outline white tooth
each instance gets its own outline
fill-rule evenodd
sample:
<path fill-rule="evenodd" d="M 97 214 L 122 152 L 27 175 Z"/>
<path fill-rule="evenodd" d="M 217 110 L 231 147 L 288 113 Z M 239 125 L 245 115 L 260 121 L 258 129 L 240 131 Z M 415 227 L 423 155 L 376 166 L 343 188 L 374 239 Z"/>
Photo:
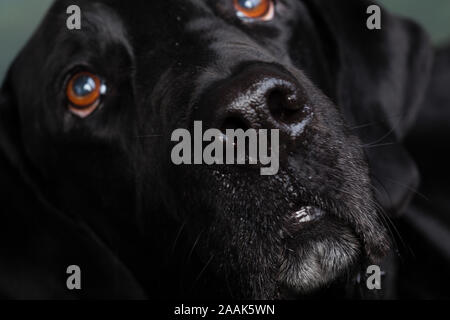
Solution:
<path fill-rule="evenodd" d="M 312 220 L 312 217 L 309 215 L 306 216 L 299 220 L 300 223 L 303 223 L 308 222 Z"/>
<path fill-rule="evenodd" d="M 308 207 L 304 207 L 300 210 L 294 213 L 295 218 L 298 219 L 299 224 L 300 223 L 305 223 L 316 219 L 322 216 L 324 213 L 323 211 L 317 208 L 314 208 L 310 206 L 306 206 Z"/>
<path fill-rule="evenodd" d="M 299 211 L 295 212 L 295 217 L 299 219 L 307 215 L 306 210 L 304 207 L 303 209 L 302 209 Z"/>

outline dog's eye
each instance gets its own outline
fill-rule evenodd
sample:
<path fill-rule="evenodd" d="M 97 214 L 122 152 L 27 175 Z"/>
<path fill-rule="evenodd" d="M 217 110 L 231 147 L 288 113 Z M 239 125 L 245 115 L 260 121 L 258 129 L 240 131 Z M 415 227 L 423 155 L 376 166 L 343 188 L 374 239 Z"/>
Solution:
<path fill-rule="evenodd" d="M 90 115 L 94 111 L 96 110 L 100 103 L 101 98 L 106 92 L 106 86 L 97 75 L 87 72 L 79 72 L 71 77 L 67 86 L 66 95 L 69 101 L 69 110 L 74 114 L 80 117 L 84 118 Z"/>
<path fill-rule="evenodd" d="M 237 12 L 238 17 L 245 19 L 255 20 L 268 21 L 272 20 L 274 15 L 274 0 L 233 0 L 235 8 Z"/>

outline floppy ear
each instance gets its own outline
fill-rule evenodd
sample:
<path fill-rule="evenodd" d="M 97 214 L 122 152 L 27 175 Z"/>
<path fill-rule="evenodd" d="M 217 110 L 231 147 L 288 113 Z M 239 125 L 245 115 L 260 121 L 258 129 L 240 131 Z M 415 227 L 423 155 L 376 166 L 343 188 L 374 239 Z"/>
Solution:
<path fill-rule="evenodd" d="M 0 250 L 0 294 L 3 298 L 26 299 L 51 299 L 56 297 L 65 299 L 94 298 L 108 296 L 112 298 L 141 299 L 145 298 L 145 293 L 129 270 L 98 236 L 94 234 L 88 226 L 82 222 L 73 220 L 59 211 L 48 201 L 34 180 L 32 166 L 28 163 L 22 143 L 18 108 L 15 97 L 20 93 L 15 91 L 10 72 L 0 90 L 0 241 L 2 250 Z M 82 269 L 83 290 L 74 292 L 67 289 L 66 282 L 70 274 L 66 273 L 67 266 L 78 264 Z M 18 72 L 13 66 L 12 72 Z M 86 275 L 83 270 L 88 270 Z"/>
<path fill-rule="evenodd" d="M 393 16 L 381 7 L 381 29 L 369 30 L 366 23 L 370 15 L 367 11 L 374 1 L 356 0 L 337 1 L 321 0 L 308 0 L 309 4 L 324 20 L 335 41 L 337 56 L 338 70 L 336 78 L 337 103 L 352 131 L 362 140 L 368 158 L 373 183 L 377 198 L 384 209 L 392 215 L 399 214 L 410 199 L 419 183 L 419 175 L 415 163 L 401 143 L 415 122 L 419 106 L 422 102 L 429 80 L 432 63 L 432 50 L 427 36 L 418 25 L 408 20 Z"/>
<path fill-rule="evenodd" d="M 22 160 L 19 149 L 20 144 L 20 135 L 19 126 L 18 111 L 14 97 L 13 87 L 11 81 L 10 72 L 9 72 L 0 90 L 0 152 L 3 156 L 7 157 L 10 162 L 22 167 Z"/>

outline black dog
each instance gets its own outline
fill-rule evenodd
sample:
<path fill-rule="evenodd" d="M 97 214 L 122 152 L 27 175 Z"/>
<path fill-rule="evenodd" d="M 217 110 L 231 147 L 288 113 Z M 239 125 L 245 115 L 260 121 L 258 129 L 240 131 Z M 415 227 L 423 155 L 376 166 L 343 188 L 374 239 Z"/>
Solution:
<path fill-rule="evenodd" d="M 413 124 L 431 74 L 432 52 L 427 37 L 415 23 L 382 12 L 382 30 L 370 30 L 366 27 L 368 0 L 259 0 L 255 1 L 213 0 L 94 1 L 60 0 L 53 5 L 44 21 L 12 66 L 2 89 L 0 104 L 0 170 L 1 212 L 0 235 L 0 294 L 8 298 L 108 298 L 181 297 L 290 298 L 343 290 L 351 297 L 358 273 L 370 264 L 379 263 L 390 251 L 388 215 L 396 216 L 408 205 L 419 178 L 415 164 L 401 143 Z M 276 176 L 260 176 L 258 170 L 244 166 L 174 165 L 170 158 L 172 132 L 178 128 L 192 129 L 194 121 L 201 120 L 205 128 L 280 129 L 280 170 Z M 66 289 L 66 267 L 77 264 L 82 269 L 82 291 Z M 74 3 L 82 9 L 82 30 L 66 29 L 66 8 Z M 325 213 L 320 219 L 301 225 L 294 215 L 301 210 Z"/>

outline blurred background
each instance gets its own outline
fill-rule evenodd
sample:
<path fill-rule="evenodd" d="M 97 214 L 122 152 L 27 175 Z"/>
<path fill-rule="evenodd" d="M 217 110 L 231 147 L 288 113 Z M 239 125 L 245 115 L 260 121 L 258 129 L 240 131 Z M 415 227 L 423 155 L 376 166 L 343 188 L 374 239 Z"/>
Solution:
<path fill-rule="evenodd" d="M 9 65 L 14 57 L 26 41 L 39 22 L 42 16 L 53 0 L 0 0 L 0 81 L 2 81 L 5 73 Z M 392 11 L 413 18 L 424 26 L 432 36 L 435 43 L 441 43 L 450 39 L 450 0 L 381 0 L 380 2 Z"/>

